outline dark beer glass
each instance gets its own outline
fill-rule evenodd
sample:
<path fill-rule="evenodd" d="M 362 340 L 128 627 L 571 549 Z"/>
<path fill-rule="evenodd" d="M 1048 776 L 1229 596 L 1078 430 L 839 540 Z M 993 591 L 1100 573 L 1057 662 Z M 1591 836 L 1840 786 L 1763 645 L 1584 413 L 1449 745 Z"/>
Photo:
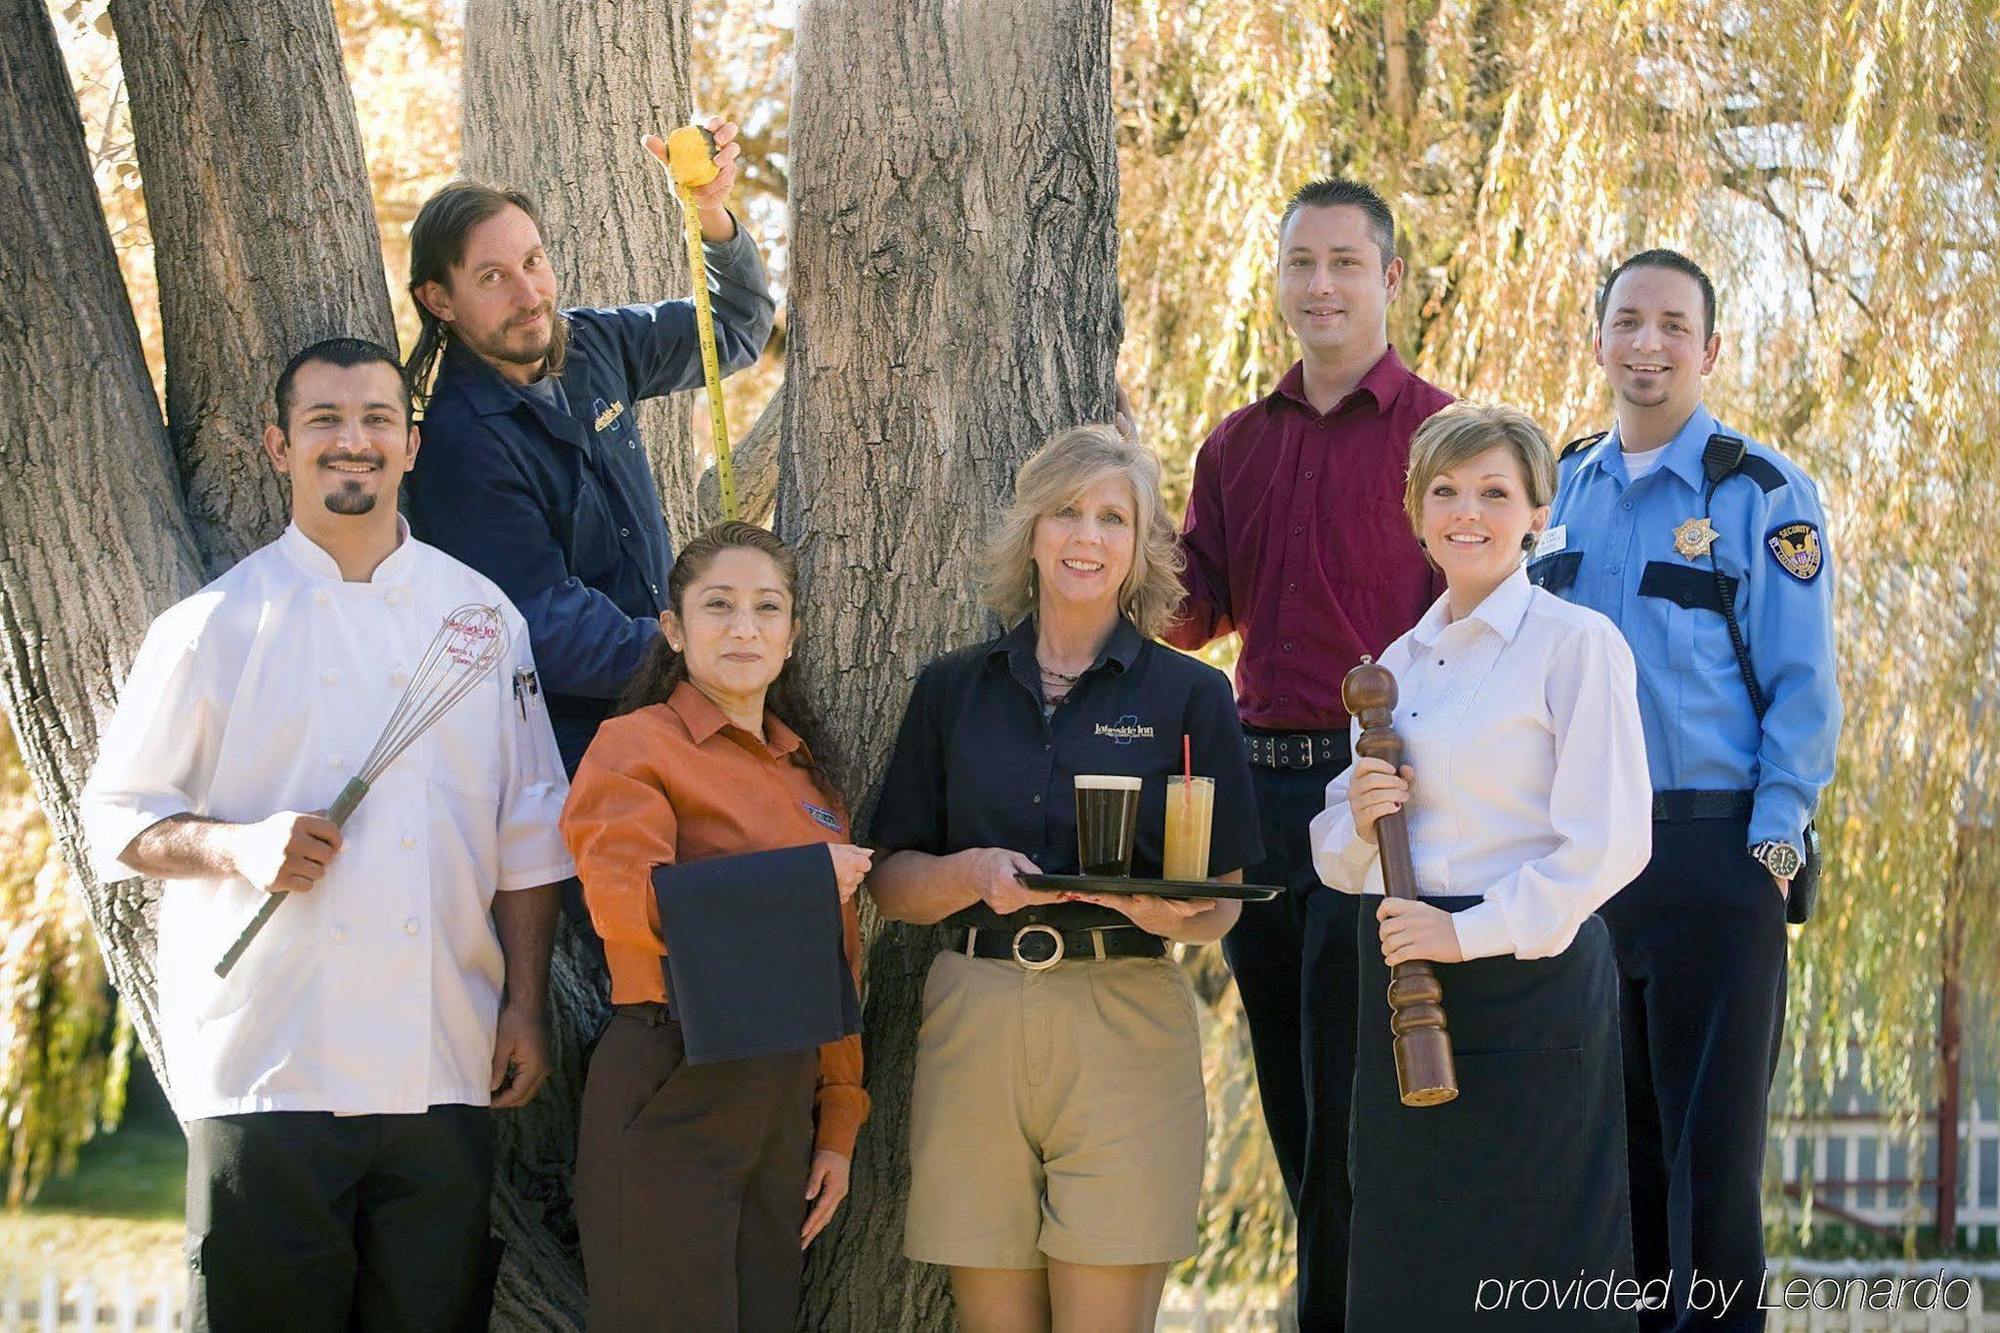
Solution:
<path fill-rule="evenodd" d="M 1138 820 L 1142 782 L 1141 778 L 1113 775 L 1078 775 L 1075 779 L 1075 805 L 1080 872 L 1086 876 L 1129 877 Z"/>

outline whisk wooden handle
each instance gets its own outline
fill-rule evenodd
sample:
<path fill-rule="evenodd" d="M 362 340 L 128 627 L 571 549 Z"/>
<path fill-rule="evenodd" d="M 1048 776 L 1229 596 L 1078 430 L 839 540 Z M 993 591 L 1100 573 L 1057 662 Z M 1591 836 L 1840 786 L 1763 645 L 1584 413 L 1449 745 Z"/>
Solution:
<path fill-rule="evenodd" d="M 218 978 L 226 978 L 246 951 L 281 905 L 291 895 L 287 893 L 270 893 L 257 912 L 225 953 L 214 969 Z M 327 816 L 337 827 L 342 826 L 369 790 L 369 784 L 356 776 L 345 785 L 329 809 Z"/>

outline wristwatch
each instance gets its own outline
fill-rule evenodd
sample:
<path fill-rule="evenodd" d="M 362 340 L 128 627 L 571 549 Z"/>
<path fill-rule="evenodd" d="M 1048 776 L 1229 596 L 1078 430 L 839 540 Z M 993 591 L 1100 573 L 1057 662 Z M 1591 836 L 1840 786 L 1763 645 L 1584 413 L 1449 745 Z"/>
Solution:
<path fill-rule="evenodd" d="M 1800 851 L 1788 842 L 1772 840 L 1764 842 L 1750 848 L 1750 855 L 1764 866 L 1777 879 L 1788 881 L 1796 877 L 1803 865 L 1803 857 Z"/>

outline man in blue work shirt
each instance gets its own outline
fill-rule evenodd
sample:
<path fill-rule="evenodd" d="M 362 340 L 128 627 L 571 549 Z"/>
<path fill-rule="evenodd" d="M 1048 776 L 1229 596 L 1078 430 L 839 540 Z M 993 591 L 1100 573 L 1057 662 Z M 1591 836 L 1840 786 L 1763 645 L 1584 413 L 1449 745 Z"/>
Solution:
<path fill-rule="evenodd" d="M 1762 1230 L 1760 1202 L 1768 1094 L 1785 1006 L 1787 896 L 1806 850 L 1805 829 L 1833 768 L 1842 711 L 1835 676 L 1830 573 L 1822 508 L 1812 479 L 1775 450 L 1728 433 L 1702 405 L 1702 384 L 1718 355 L 1713 284 L 1696 264 L 1672 250 L 1648 250 L 1622 263 L 1599 289 L 1594 353 L 1615 394 L 1616 428 L 1566 448 L 1552 517 L 1529 568 L 1535 582 L 1616 621 L 1633 647 L 1654 798 L 1654 854 L 1645 871 L 1600 911 L 1611 929 L 1623 980 L 1622 1014 L 1635 1259 L 1642 1281 L 1671 1276 L 1671 1306 L 1642 1314 L 1642 1328 L 1761 1328 Z M 1690 1309 L 1689 1283 L 1698 1273 L 1707 1309 Z"/>
<path fill-rule="evenodd" d="M 412 228 L 410 285 L 423 328 L 405 374 L 420 401 L 435 365 L 422 419 L 423 456 L 411 479 L 409 515 L 414 533 L 496 581 L 524 615 L 561 758 L 572 774 L 596 730 L 655 639 L 674 553 L 634 410 L 640 400 L 698 386 L 703 378 L 692 300 L 604 309 L 556 309 L 557 279 L 543 246 L 535 204 L 520 192 L 460 180 L 427 200 Z M 753 364 L 769 337 L 775 311 L 756 246 L 724 206 L 736 176 L 735 125 L 711 119 L 719 175 L 693 194 L 702 226 L 718 353 L 724 374 Z M 671 245 L 679 219 L 666 219 L 659 240 Z"/>

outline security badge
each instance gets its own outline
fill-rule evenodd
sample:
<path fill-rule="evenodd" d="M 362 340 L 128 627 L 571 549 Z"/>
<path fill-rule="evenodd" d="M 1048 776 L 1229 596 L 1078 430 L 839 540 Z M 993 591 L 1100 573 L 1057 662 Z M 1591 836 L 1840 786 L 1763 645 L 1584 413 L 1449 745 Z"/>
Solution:
<path fill-rule="evenodd" d="M 1720 536 L 1706 516 L 1688 519 L 1674 530 L 1674 545 L 1678 554 L 1691 560 L 1707 555 Z"/>
<path fill-rule="evenodd" d="M 1767 534 L 1766 543 L 1782 570 L 1800 582 L 1810 582 L 1818 575 L 1823 563 L 1823 548 L 1818 531 L 1812 523 L 1801 521 L 1781 525 Z"/>

